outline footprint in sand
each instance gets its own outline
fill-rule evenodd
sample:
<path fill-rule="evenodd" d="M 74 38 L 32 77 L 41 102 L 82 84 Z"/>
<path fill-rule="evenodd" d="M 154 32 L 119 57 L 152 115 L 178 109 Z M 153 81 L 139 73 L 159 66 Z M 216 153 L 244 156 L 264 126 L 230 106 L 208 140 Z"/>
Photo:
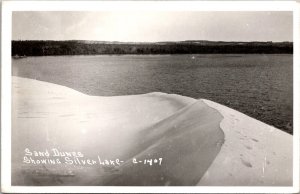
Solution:
<path fill-rule="evenodd" d="M 246 161 L 242 158 L 240 158 L 243 165 L 245 165 L 247 167 L 252 168 L 252 164 L 250 162 Z"/>
<path fill-rule="evenodd" d="M 252 141 L 259 142 L 257 139 L 251 138 Z"/>
<path fill-rule="evenodd" d="M 234 122 L 237 123 L 241 120 L 238 119 L 234 119 Z"/>
<path fill-rule="evenodd" d="M 252 147 L 247 145 L 245 145 L 243 146 L 250 150 L 252 149 Z"/>

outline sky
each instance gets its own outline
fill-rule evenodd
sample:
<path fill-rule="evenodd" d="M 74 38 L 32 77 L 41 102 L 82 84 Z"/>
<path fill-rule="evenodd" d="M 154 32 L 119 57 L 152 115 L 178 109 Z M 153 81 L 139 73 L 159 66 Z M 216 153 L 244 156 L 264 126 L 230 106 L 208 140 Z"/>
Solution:
<path fill-rule="evenodd" d="M 109 41 L 138 42 L 180 41 L 187 40 L 235 41 L 293 41 L 293 13 L 280 11 L 274 12 L 206 12 L 201 11 L 195 12 L 166 11 L 130 12 L 70 12 L 63 11 L 59 12 L 42 11 L 18 12 L 14 11 L 12 17 L 12 40 L 86 40 Z"/>

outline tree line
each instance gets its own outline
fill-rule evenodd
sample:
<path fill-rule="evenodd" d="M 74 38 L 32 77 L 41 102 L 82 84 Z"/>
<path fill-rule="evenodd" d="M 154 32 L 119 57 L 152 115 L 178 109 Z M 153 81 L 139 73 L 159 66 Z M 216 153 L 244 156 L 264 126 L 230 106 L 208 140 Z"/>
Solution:
<path fill-rule="evenodd" d="M 72 40 L 70 41 L 36 41 L 28 40 L 26 41 L 12 41 L 12 56 L 41 56 L 64 55 L 86 55 L 109 54 L 231 54 L 249 54 L 253 53 L 264 54 L 278 54 L 280 53 L 293 54 L 293 42 L 226 42 L 218 41 L 220 42 L 208 41 L 192 41 L 170 42 L 142 43 L 127 43 L 117 42 L 83 41 Z"/>

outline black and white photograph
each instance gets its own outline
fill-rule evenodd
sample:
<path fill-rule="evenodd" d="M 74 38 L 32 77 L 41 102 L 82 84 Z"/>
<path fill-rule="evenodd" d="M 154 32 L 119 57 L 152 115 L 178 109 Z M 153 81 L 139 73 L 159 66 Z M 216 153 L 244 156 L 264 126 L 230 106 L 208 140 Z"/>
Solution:
<path fill-rule="evenodd" d="M 63 186 L 158 186 L 166 188 L 170 186 L 192 186 L 196 188 L 231 187 L 266 187 L 295 188 L 295 158 L 293 146 L 299 127 L 295 121 L 295 82 L 295 47 L 295 11 L 283 2 L 282 11 L 269 6 L 258 10 L 244 6 L 240 9 L 207 9 L 192 7 L 198 2 L 186 2 L 187 8 L 171 9 L 173 2 L 165 2 L 170 8 L 153 9 L 161 6 L 154 2 L 139 3 L 144 9 L 125 6 L 110 2 L 119 9 L 70 9 L 57 5 L 57 10 L 52 9 L 31 10 L 19 8 L 10 12 L 11 22 L 9 56 L 9 63 L 1 66 L 9 66 L 9 80 L 11 110 L 9 136 L 9 159 L 10 187 L 23 187 L 50 186 L 56 188 Z M 256 7 L 261 7 L 258 1 Z"/>

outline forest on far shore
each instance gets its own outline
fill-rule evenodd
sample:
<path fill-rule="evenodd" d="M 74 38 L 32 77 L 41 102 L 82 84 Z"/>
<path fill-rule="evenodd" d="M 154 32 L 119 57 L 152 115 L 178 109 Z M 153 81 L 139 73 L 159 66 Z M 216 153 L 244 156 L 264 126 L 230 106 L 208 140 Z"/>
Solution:
<path fill-rule="evenodd" d="M 173 42 L 155 42 L 151 43 L 145 42 L 117 42 L 95 41 L 70 40 L 64 41 L 52 41 L 46 40 L 41 41 L 29 40 L 23 41 L 20 40 L 16 41 L 12 41 L 12 56 L 42 56 L 65 55 L 86 55 L 109 54 L 252 54 L 293 54 L 293 42 L 236 42 L 214 41 L 205 41 L 197 40 Z"/>

